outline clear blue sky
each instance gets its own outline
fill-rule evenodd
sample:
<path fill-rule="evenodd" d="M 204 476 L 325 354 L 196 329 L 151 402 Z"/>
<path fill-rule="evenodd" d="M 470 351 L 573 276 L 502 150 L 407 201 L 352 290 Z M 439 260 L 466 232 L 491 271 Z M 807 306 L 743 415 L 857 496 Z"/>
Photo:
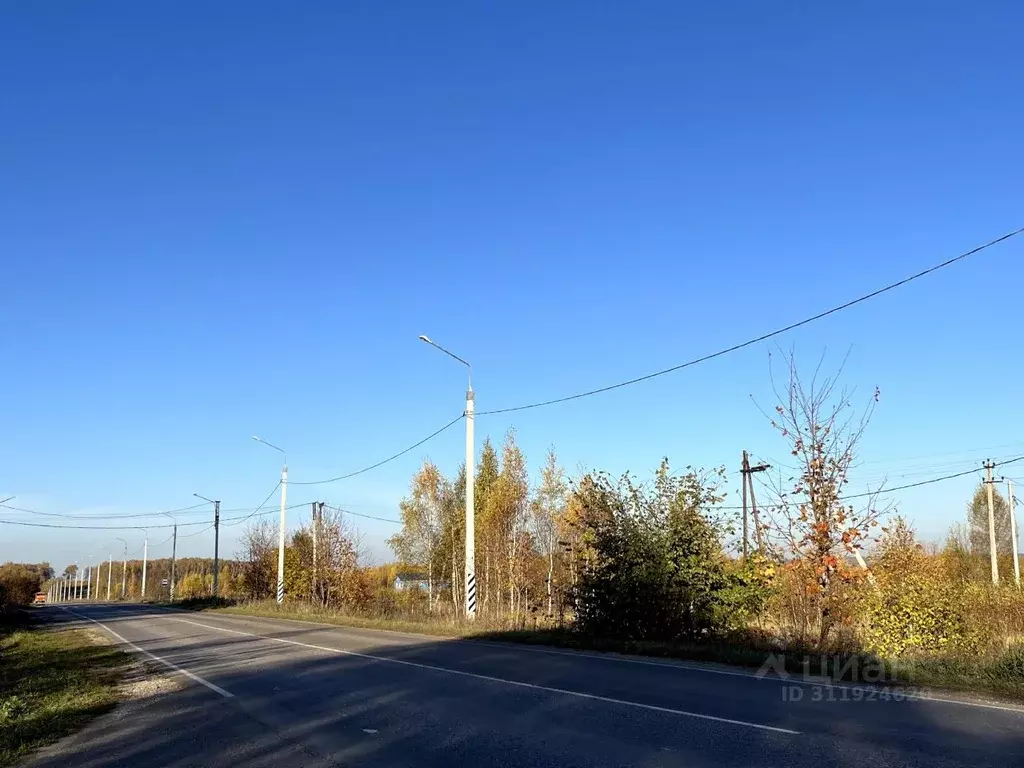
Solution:
<path fill-rule="evenodd" d="M 1022 10 L 1014 3 L 536 3 L 123 3 L 6 5 L 0 14 L 0 67 L 6 73 L 0 129 L 1 360 L 0 493 L 31 509 L 90 516 L 186 507 L 198 491 L 234 508 L 256 505 L 276 483 L 280 457 L 249 440 L 254 432 L 288 449 L 292 480 L 310 480 L 363 467 L 417 440 L 461 412 L 465 380 L 458 365 L 415 340 L 424 332 L 473 362 L 479 410 L 564 395 L 666 367 L 817 312 L 1023 225 Z M 1024 450 L 1019 393 L 1023 237 L 895 292 L 784 337 L 810 365 L 825 349 L 836 364 L 851 349 L 845 380 L 866 398 L 876 384 L 883 396 L 864 446 L 862 480 L 957 468 Z M 678 465 L 737 465 L 742 448 L 772 458 L 785 451 L 749 398 L 770 399 L 766 344 L 650 382 L 575 403 L 478 420 L 478 434 L 499 437 L 512 425 L 534 469 L 552 443 L 566 465 L 647 472 L 666 454 Z M 387 467 L 332 486 L 291 490 L 289 501 L 327 500 L 390 518 L 418 462 L 428 455 L 452 473 L 464 454 L 458 427 Z M 0 559 L 69 561 L 119 551 L 114 532 L 52 531 L 0 525 Z M 928 537 L 938 537 L 961 515 L 973 481 L 965 479 L 893 496 Z M 377 556 L 393 526 L 363 520 L 360 526 Z M 181 554 L 208 554 L 211 532 L 181 541 Z M 3 511 L 3 519 L 39 522 L 38 516 Z M 232 554 L 236 529 L 226 529 L 222 551 Z"/>

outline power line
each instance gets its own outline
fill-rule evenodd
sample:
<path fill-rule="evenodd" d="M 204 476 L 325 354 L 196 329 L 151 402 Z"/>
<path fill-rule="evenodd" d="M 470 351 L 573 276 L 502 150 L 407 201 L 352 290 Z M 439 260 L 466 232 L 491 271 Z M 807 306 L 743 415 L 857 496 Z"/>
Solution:
<path fill-rule="evenodd" d="M 842 304 L 786 326 L 701 357 L 696 358 L 687 362 L 625 381 L 591 390 L 563 397 L 517 406 L 489 410 L 477 411 L 477 416 L 501 414 L 537 408 L 562 403 L 595 395 L 635 384 L 702 363 L 759 343 L 829 316 L 907 284 L 1018 235 L 1024 232 L 1024 227 L 1015 230 L 901 280 L 890 284 Z"/>
<path fill-rule="evenodd" d="M 197 532 L 192 533 L 180 536 L 180 539 L 192 537 L 200 535 L 209 531 L 213 529 L 215 525 L 211 524 L 208 527 Z"/>
<path fill-rule="evenodd" d="M 0 508 L 8 509 L 14 511 L 43 516 L 70 519 L 96 520 L 143 518 L 175 513 L 182 513 L 195 510 L 207 504 L 198 504 L 183 508 L 147 513 L 118 514 L 104 515 L 84 515 L 47 512 L 19 507 L 0 503 Z"/>
<path fill-rule="evenodd" d="M 91 526 L 69 525 L 60 525 L 0 519 L 0 524 L 30 527 L 77 530 L 138 530 L 142 531 L 163 528 L 174 528 L 173 524 L 151 525 L 146 527 L 125 525 L 121 526 Z M 179 523 L 179 527 L 195 525 L 203 525 L 206 521 L 199 521 L 190 523 Z"/>
<path fill-rule="evenodd" d="M 300 481 L 290 481 L 294 485 L 315 485 L 331 483 L 351 478 L 382 466 L 406 454 L 439 435 L 463 419 L 465 414 L 460 415 L 439 429 L 405 449 L 383 460 L 359 470 L 344 475 L 322 480 L 298 482 Z"/>
<path fill-rule="evenodd" d="M 172 533 L 172 536 L 170 536 L 166 539 L 158 544 L 154 545 L 154 549 L 158 548 L 164 545 L 169 542 L 173 539 L 174 535 Z"/>
<path fill-rule="evenodd" d="M 970 469 L 940 477 L 889 488 L 882 488 L 876 491 L 848 495 L 837 498 L 836 501 L 842 501 L 875 496 L 932 484 L 973 474 L 981 470 L 978 466 Z M 1024 454 L 1004 461 L 994 463 L 994 467 L 1002 466 L 1024 460 Z M 759 505 L 763 509 L 772 508 L 777 509 L 785 505 L 775 504 Z M 721 506 L 714 509 L 742 509 L 742 507 L 734 506 Z M 765 489 L 771 490 L 766 484 Z"/>
<path fill-rule="evenodd" d="M 238 522 L 232 523 L 228 523 L 228 526 L 232 525 L 236 525 L 249 519 L 258 513 L 266 504 L 281 485 L 281 481 L 278 481 L 274 488 L 269 492 L 264 500 L 248 515 L 240 518 Z M 224 524 L 225 521 L 222 519 L 221 523 Z"/>
<path fill-rule="evenodd" d="M 394 524 L 403 525 L 402 521 L 393 519 L 385 518 L 356 512 L 343 508 L 335 507 L 340 511 L 345 514 Z"/>

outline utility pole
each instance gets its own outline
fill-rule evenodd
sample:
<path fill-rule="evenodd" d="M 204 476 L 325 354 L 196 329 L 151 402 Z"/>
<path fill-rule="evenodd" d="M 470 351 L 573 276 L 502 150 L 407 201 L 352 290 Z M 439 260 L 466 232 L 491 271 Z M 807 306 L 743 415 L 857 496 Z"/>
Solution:
<path fill-rule="evenodd" d="M 142 575 L 141 596 L 144 600 L 146 592 L 147 576 L 148 554 L 148 532 L 146 530 L 144 540 L 144 554 Z"/>
<path fill-rule="evenodd" d="M 311 590 L 311 602 L 315 602 L 317 598 L 317 579 L 318 557 L 318 531 L 319 527 L 318 512 L 318 502 L 311 502 L 312 510 L 312 556 L 313 560 Z"/>
<path fill-rule="evenodd" d="M 284 458 L 280 485 L 281 489 L 279 537 L 278 566 L 278 573 L 276 599 L 278 604 L 282 604 L 284 597 L 284 573 L 285 551 L 286 517 L 287 471 L 287 454 L 285 450 L 264 440 L 258 436 L 253 435 L 253 439 L 283 454 Z"/>
<path fill-rule="evenodd" d="M 475 511 L 474 504 L 475 482 L 474 414 L 475 406 L 475 396 L 470 382 L 467 390 L 465 415 L 466 423 L 466 527 L 465 550 L 465 606 L 467 619 L 474 620 L 476 613 L 475 545 Z"/>
<path fill-rule="evenodd" d="M 741 472 L 743 481 L 742 486 L 743 512 L 743 556 L 746 560 L 748 553 L 748 518 L 747 514 L 748 502 L 748 487 L 750 499 L 752 503 L 753 517 L 756 541 L 759 551 L 763 548 L 762 532 L 760 526 L 752 477 L 753 473 L 767 471 L 771 466 L 767 464 L 761 464 L 750 467 L 748 452 L 744 449 L 742 457 L 742 465 Z"/>
<path fill-rule="evenodd" d="M 81 600 L 81 578 L 82 570 L 76 562 L 75 587 L 75 593 L 74 600 Z"/>
<path fill-rule="evenodd" d="M 997 585 L 999 581 L 994 514 L 993 489 L 993 485 L 994 481 L 992 475 L 995 464 L 989 460 L 986 460 L 983 465 L 986 470 L 986 475 L 988 514 L 991 574 L 993 584 Z"/>
<path fill-rule="evenodd" d="M 122 587 L 121 598 L 123 601 L 126 597 L 126 572 L 127 550 L 127 541 L 118 537 L 117 537 L 124 545 L 122 576 Z"/>
<path fill-rule="evenodd" d="M 108 556 L 108 570 L 107 591 L 106 600 L 109 602 L 111 598 L 111 587 L 112 565 L 112 554 Z"/>
<path fill-rule="evenodd" d="M 1006 478 L 1007 483 L 1011 533 L 1011 541 L 1015 582 L 1018 588 L 1020 588 L 1020 568 L 1018 550 L 1018 534 L 1015 513 L 1015 500 L 1013 488 L 1013 480 Z"/>
<path fill-rule="evenodd" d="M 742 480 L 742 556 L 745 561 L 748 556 L 748 514 L 747 510 L 748 502 L 748 497 L 747 492 L 749 467 L 748 452 L 744 449 L 742 453 L 741 475 Z"/>
<path fill-rule="evenodd" d="M 213 572 L 212 587 L 213 597 L 217 599 L 219 592 L 219 531 L 220 509 L 220 501 L 215 499 L 214 506 L 214 519 L 215 541 L 213 567 Z"/>
<path fill-rule="evenodd" d="M 287 462 L 282 466 L 281 486 L 279 542 L 277 583 L 276 600 L 278 604 L 282 604 L 284 597 L 284 574 L 285 552 L 286 518 L 287 469 Z"/>
<path fill-rule="evenodd" d="M 86 599 L 87 601 L 91 600 L 91 588 L 93 577 L 92 566 L 89 564 L 86 577 Z"/>
<path fill-rule="evenodd" d="M 176 556 L 177 525 L 175 520 L 173 531 L 172 546 L 172 555 L 170 581 L 169 589 L 170 591 L 170 603 L 174 601 L 175 576 Z"/>
<path fill-rule="evenodd" d="M 193 493 L 193 496 L 214 505 L 214 525 L 215 535 L 213 565 L 212 584 L 212 594 L 214 598 L 218 597 L 219 591 L 219 532 L 220 510 L 220 500 L 214 500 L 197 493 Z"/>

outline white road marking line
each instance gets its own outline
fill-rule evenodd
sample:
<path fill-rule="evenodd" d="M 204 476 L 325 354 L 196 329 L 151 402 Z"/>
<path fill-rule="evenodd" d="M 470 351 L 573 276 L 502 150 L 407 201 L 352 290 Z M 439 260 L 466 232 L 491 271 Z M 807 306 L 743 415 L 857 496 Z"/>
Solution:
<path fill-rule="evenodd" d="M 501 678 L 415 662 L 390 658 L 330 647 L 316 645 L 224 628 L 183 619 L 175 618 L 171 620 L 228 633 L 328 652 L 418 668 L 508 685 L 559 694 L 692 718 L 718 722 L 769 731 L 794 735 L 800 735 L 799 731 L 778 727 L 657 706 L 574 691 Z"/>
<path fill-rule="evenodd" d="M 304 620 L 236 614 L 228 614 L 221 618 L 247 619 L 251 621 L 265 620 L 315 625 L 332 630 L 389 634 L 420 639 L 425 638 L 507 650 L 573 657 L 609 662 L 631 664 L 702 673 L 746 678 L 755 681 L 764 681 L 787 685 L 816 686 L 830 688 L 848 689 L 853 692 L 876 693 L 886 692 L 898 696 L 903 700 L 937 703 L 1001 711 L 1024 715 L 1024 707 L 958 699 L 951 699 L 924 694 L 907 692 L 902 686 L 885 686 L 861 685 L 825 679 L 809 680 L 799 677 L 784 678 L 773 674 L 764 675 L 736 670 L 727 670 L 688 664 L 631 658 L 610 653 L 604 654 L 546 648 L 511 642 L 493 642 L 452 637 L 357 627 Z"/>
<path fill-rule="evenodd" d="M 187 670 L 180 667 L 143 649 L 132 643 L 104 624 L 92 618 L 78 613 L 67 608 L 62 609 L 80 618 L 85 619 L 103 628 L 122 643 L 130 647 L 134 650 L 170 668 L 203 685 L 226 698 L 232 698 L 233 694 Z"/>
<path fill-rule="evenodd" d="M 370 734 L 374 734 L 378 733 L 378 730 L 365 728 L 366 729 L 362 729 L 364 733 Z"/>

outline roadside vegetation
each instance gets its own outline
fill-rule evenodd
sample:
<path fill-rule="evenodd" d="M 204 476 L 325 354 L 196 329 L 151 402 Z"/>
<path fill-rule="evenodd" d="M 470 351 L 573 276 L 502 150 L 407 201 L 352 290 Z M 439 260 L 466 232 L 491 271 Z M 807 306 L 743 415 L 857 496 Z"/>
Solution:
<path fill-rule="evenodd" d="M 92 719 L 112 709 L 117 699 L 117 685 L 127 662 L 127 656 L 109 644 L 95 644 L 88 630 L 52 630 L 29 626 L 25 621 L 0 623 L 0 766 L 11 765 L 25 757 L 30 751 L 76 731 Z"/>
<path fill-rule="evenodd" d="M 531 489 L 525 459 L 511 431 L 498 449 L 485 440 L 476 474 L 478 621 L 462 620 L 465 468 L 448 478 L 429 460 L 417 471 L 399 508 L 402 528 L 389 542 L 399 563 L 371 568 L 359 567 L 359 542 L 340 510 L 322 506 L 312 522 L 291 534 L 286 551 L 286 605 L 275 604 L 277 533 L 274 522 L 254 522 L 246 530 L 241 551 L 220 578 L 221 595 L 234 605 L 223 610 L 449 636 L 487 638 L 762 666 L 823 672 L 848 680 L 935 686 L 1024 697 L 1024 594 L 1013 582 L 1009 504 L 996 490 L 993 495 L 1000 585 L 990 583 L 987 492 L 984 486 L 966 503 L 967 515 L 942 544 L 922 544 L 905 518 L 879 493 L 847 492 L 861 440 L 880 397 L 877 391 L 857 404 L 834 376 L 802 381 L 790 357 L 774 403 L 762 410 L 766 426 L 785 445 L 786 463 L 773 469 L 771 482 L 758 482 L 761 507 L 752 509 L 744 547 L 742 512 L 723 496 L 724 468 L 674 470 L 666 458 L 648 480 L 593 471 L 568 479 L 552 449 L 543 460 L 537 485 Z M 210 576 L 194 573 L 181 579 L 179 594 L 199 600 L 210 593 Z"/>

